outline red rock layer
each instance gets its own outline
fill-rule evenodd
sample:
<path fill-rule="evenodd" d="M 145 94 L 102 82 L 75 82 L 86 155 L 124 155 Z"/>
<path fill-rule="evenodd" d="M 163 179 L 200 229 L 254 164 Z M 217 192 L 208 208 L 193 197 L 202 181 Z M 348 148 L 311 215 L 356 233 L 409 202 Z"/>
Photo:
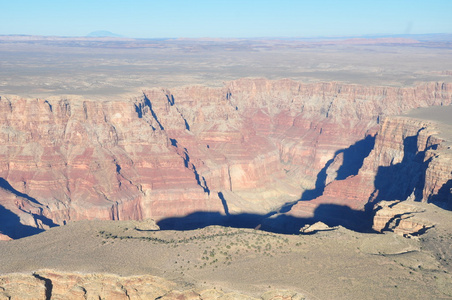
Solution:
<path fill-rule="evenodd" d="M 344 149 L 374 132 L 374 127 L 384 115 L 397 114 L 415 107 L 451 104 L 452 84 L 430 83 L 408 88 L 375 87 L 329 83 L 305 84 L 288 80 L 242 79 L 228 83 L 222 88 L 209 88 L 198 86 L 178 88 L 173 90 L 155 89 L 144 91 L 142 96 L 130 100 L 100 101 L 58 98 L 40 99 L 0 98 L 0 176 L 2 180 L 0 205 L 20 218 L 21 224 L 39 227 L 39 219 L 43 228 L 51 223 L 60 224 L 70 220 L 91 219 L 123 219 L 162 218 L 189 214 L 198 211 L 225 211 L 217 192 L 227 191 L 227 201 L 236 212 L 253 210 L 262 212 L 271 210 L 287 201 L 298 199 L 304 189 L 313 189 L 317 175 L 340 149 Z M 326 187 L 325 196 L 336 197 L 335 193 L 345 194 L 344 189 Z M 363 199 L 353 196 L 340 198 L 361 203 Z M 360 179 L 355 186 L 362 186 Z"/>

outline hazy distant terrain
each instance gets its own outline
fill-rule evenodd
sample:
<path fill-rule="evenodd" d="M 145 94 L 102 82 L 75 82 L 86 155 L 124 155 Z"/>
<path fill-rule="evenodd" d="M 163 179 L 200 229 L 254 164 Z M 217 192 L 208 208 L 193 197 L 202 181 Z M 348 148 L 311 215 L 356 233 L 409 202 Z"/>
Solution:
<path fill-rule="evenodd" d="M 331 39 L 325 40 L 303 39 L 292 40 L 264 39 L 247 40 L 241 39 L 221 40 L 157 39 L 83 38 L 62 38 L 23 36 L 0 36 L 0 94 L 14 94 L 33 97 L 43 97 L 49 95 L 71 94 L 100 97 L 118 97 L 122 94 L 132 93 L 136 95 L 142 88 L 157 87 L 171 88 L 175 86 L 199 84 L 211 86 L 221 86 L 223 82 L 245 77 L 265 77 L 269 79 L 289 78 L 305 82 L 330 81 L 371 85 L 405 86 L 427 81 L 452 81 L 452 40 L 449 35 L 425 36 L 421 35 L 408 38 L 353 39 Z"/>

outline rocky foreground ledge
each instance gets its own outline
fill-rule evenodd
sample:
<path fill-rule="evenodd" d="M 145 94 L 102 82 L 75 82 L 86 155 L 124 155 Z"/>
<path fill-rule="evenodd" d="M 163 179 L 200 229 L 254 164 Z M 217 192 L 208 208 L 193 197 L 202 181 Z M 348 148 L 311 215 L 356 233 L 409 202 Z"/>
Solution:
<path fill-rule="evenodd" d="M 128 299 L 176 299 L 303 299 L 302 294 L 308 299 L 442 299 L 452 297 L 452 241 L 450 212 L 442 209 L 433 204 L 410 202 L 417 210 L 412 217 L 435 225 L 417 238 L 406 238 L 396 232 L 390 222 L 383 234 L 358 233 L 340 226 L 326 227 L 313 227 L 311 231 L 296 235 L 275 234 L 252 229 L 242 229 L 214 226 L 188 231 L 155 230 L 152 222 L 122 221 L 83 221 L 71 222 L 64 226 L 52 228 L 40 234 L 17 240 L 0 241 L 0 299 Z"/>
<path fill-rule="evenodd" d="M 0 276 L 0 299 L 83 299 L 126 299 L 130 300 L 137 299 L 159 299 L 164 300 L 177 299 L 222 300 L 243 299 L 248 300 L 261 299 L 265 300 L 278 299 L 297 300 L 306 299 L 303 295 L 293 291 L 283 290 L 266 291 L 261 297 L 257 298 L 237 293 L 228 293 L 215 289 L 211 289 L 199 291 L 189 288 L 182 290 L 176 289 L 176 283 L 159 277 L 149 275 L 122 277 L 117 275 L 102 273 L 87 274 L 60 272 L 53 270 L 41 270 L 31 273 L 17 273 Z"/>

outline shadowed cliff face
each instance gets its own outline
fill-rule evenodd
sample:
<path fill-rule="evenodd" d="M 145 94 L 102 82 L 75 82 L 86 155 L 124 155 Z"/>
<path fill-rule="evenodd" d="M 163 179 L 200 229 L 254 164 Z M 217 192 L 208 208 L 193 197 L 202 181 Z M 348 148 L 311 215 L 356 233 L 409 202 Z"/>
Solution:
<path fill-rule="evenodd" d="M 228 83 L 223 88 L 185 87 L 172 90 L 157 89 L 147 90 L 135 99 L 97 102 L 84 99 L 38 99 L 0 98 L 0 175 L 5 196 L 0 199 L 0 205 L 17 216 L 21 225 L 45 228 L 69 221 L 94 218 L 118 220 L 152 218 L 159 220 L 179 220 L 198 212 L 205 212 L 208 224 L 211 213 L 227 224 L 244 224 L 248 227 L 265 223 L 261 219 L 291 219 L 285 213 L 294 213 L 296 207 L 310 207 L 311 215 L 302 215 L 299 223 L 320 218 L 312 216 L 320 204 L 350 207 L 353 213 L 343 212 L 343 216 L 359 215 L 373 192 L 378 190 L 377 202 L 382 198 L 405 196 L 414 190 L 419 201 L 435 194 L 442 186 L 432 187 L 428 182 L 445 183 L 449 178 L 428 173 L 427 167 L 436 161 L 431 148 L 415 149 L 424 137 L 424 130 L 396 141 L 379 140 L 383 133 L 375 134 L 383 115 L 397 114 L 415 107 L 450 103 L 452 86 L 433 83 L 410 88 L 373 87 L 332 83 L 304 84 L 288 80 L 243 79 Z M 393 174 L 403 172 L 416 175 L 403 192 L 392 192 L 392 183 L 402 183 L 403 178 Z M 387 164 L 388 158 L 376 153 L 392 147 L 405 159 Z M 361 217 L 351 218 L 357 221 L 348 227 L 359 227 Z M 330 214 L 319 211 L 317 216 Z"/>
<path fill-rule="evenodd" d="M 452 160 L 452 152 L 448 145 L 449 141 L 445 141 L 437 135 L 438 129 L 435 123 L 413 119 L 399 117 L 387 119 L 380 130 L 381 134 L 378 138 L 376 149 L 371 154 L 369 160 L 374 160 L 373 168 L 368 165 L 364 173 L 374 177 L 374 190 L 370 198 L 370 204 L 384 200 L 400 200 L 411 199 L 415 201 L 433 202 L 433 199 L 447 199 L 447 182 L 451 179 Z"/>
<path fill-rule="evenodd" d="M 0 205 L 0 214 L 1 218 L 0 225 L 0 233 L 14 239 L 20 238 L 26 236 L 33 235 L 41 232 L 44 230 L 31 226 L 21 224 L 19 217 L 15 214 L 9 210 L 5 209 L 4 207 Z"/>
<path fill-rule="evenodd" d="M 338 155 L 328 161 L 318 174 L 315 189 L 305 191 L 299 201 L 288 203 L 275 213 L 283 213 L 298 219 L 308 220 L 314 218 L 328 224 L 338 224 L 351 229 L 362 231 L 371 231 L 375 205 L 382 201 L 393 200 L 409 200 L 431 202 L 447 209 L 450 205 L 450 187 L 452 164 L 452 153 L 450 143 L 437 136 L 438 131 L 437 124 L 425 121 L 402 117 L 386 117 L 374 138 L 369 139 L 368 147 L 362 147 L 361 156 L 355 156 L 361 168 L 355 173 L 354 163 L 349 169 L 345 159 L 337 159 Z M 340 213 L 339 205 L 350 209 L 350 213 Z M 319 213 L 318 209 L 329 206 L 338 208 L 324 210 L 328 212 Z M 340 170 L 347 170 L 348 177 L 338 175 Z M 338 152 L 338 154 L 350 151 L 351 147 Z M 354 145 L 365 145 L 363 140 Z"/>
<path fill-rule="evenodd" d="M 205 212 L 198 212 L 181 217 L 167 218 L 157 222 L 161 230 L 193 230 L 213 225 L 217 225 L 235 228 L 248 228 L 261 230 L 274 233 L 287 234 L 296 234 L 300 232 L 300 228 L 308 224 L 313 224 L 319 221 L 323 222 L 331 227 L 340 225 L 348 229 L 360 232 L 373 232 L 372 227 L 373 214 L 359 210 L 354 210 L 347 206 L 332 204 L 320 204 L 314 211 L 312 217 L 296 217 L 292 215 L 283 213 L 262 215 L 248 213 L 223 215 L 219 213 Z"/>
<path fill-rule="evenodd" d="M 316 198 L 322 195 L 327 184 L 333 180 L 343 180 L 350 176 L 354 176 L 357 175 L 359 170 L 362 166 L 365 158 L 367 157 L 374 146 L 375 140 L 375 136 L 368 135 L 364 139 L 357 142 L 346 149 L 337 150 L 334 157 L 327 162 L 317 175 L 315 186 L 315 189 L 304 191 L 301 197 L 301 201 L 308 201 Z M 331 171 L 333 168 L 332 164 L 338 161 L 338 157 L 342 162 L 338 169 L 333 171 L 335 174 L 335 178 L 328 180 L 328 176 L 327 171 Z"/>
<path fill-rule="evenodd" d="M 412 193 L 415 201 L 421 201 L 423 196 L 422 193 L 424 186 L 425 176 L 425 172 L 431 159 L 425 161 L 425 151 L 436 148 L 438 145 L 433 145 L 422 151 L 418 151 L 418 146 L 417 148 L 419 132 L 426 128 L 421 128 L 415 136 L 406 137 L 403 141 L 403 158 L 401 162 L 392 164 L 389 166 L 381 166 L 379 167 L 374 181 L 376 196 L 374 201 L 407 199 Z"/>
<path fill-rule="evenodd" d="M 442 185 L 437 194 L 433 195 L 429 198 L 429 202 L 433 203 L 443 208 L 448 210 L 452 210 L 452 179 L 450 179 Z M 452 171 L 451 174 L 452 176 Z"/>

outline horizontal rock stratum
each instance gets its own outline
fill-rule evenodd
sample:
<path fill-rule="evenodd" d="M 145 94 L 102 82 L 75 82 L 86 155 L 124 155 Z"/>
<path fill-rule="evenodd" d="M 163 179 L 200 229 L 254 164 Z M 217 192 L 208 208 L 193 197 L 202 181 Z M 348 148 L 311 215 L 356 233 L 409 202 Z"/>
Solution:
<path fill-rule="evenodd" d="M 444 83 L 426 83 L 404 88 L 349 85 L 332 82 L 307 84 L 289 80 L 242 79 L 226 83 L 221 89 L 198 86 L 181 87 L 170 90 L 159 88 L 147 90 L 133 99 L 102 101 L 71 97 L 54 97 L 46 99 L 25 99 L 18 97 L 0 97 L 0 212 L 3 216 L 0 225 L 1 239 L 20 238 L 50 227 L 81 219 L 136 220 L 152 218 L 158 221 L 202 212 L 226 216 L 247 213 L 258 215 L 281 213 L 280 209 L 284 204 L 299 200 L 313 200 L 299 203 L 292 209 L 295 216 L 306 216 L 322 203 L 335 203 L 359 210 L 376 201 L 413 197 L 421 201 L 427 201 L 446 188 L 452 178 L 450 160 L 441 160 L 449 154 L 426 122 L 387 117 L 400 114 L 414 108 L 438 105 L 450 105 L 452 101 L 452 85 Z M 404 190 L 396 190 L 394 184 L 407 186 Z"/>
<path fill-rule="evenodd" d="M 61 272 L 53 270 L 40 270 L 31 274 L 19 273 L 9 274 L 0 276 L 0 299 L 81 299 L 126 299 L 130 300 L 139 299 L 195 299 L 199 300 L 222 299 L 244 299 L 251 300 L 258 299 L 276 299 L 299 300 L 306 299 L 303 295 L 294 291 L 282 290 L 267 291 L 260 298 L 256 298 L 237 293 L 225 293 L 219 290 L 213 289 L 199 291 L 191 289 L 179 290 L 174 282 L 156 276 L 146 275 L 123 277 L 112 274 L 98 273 L 86 274 Z"/>

